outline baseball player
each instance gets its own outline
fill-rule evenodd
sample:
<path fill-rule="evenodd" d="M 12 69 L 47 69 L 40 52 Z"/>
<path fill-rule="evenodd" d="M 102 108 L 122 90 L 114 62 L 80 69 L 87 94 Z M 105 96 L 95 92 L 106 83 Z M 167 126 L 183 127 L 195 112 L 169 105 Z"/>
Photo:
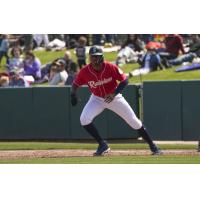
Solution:
<path fill-rule="evenodd" d="M 152 140 L 143 125 L 141 121 L 139 120 L 130 106 L 124 98 L 121 93 L 124 88 L 128 85 L 128 80 L 126 76 L 120 68 L 115 65 L 105 61 L 104 60 L 103 52 L 101 48 L 97 46 L 92 46 L 89 51 L 90 63 L 81 69 L 78 74 L 72 85 L 71 94 L 71 103 L 74 107 L 78 103 L 77 90 L 80 86 L 87 84 L 92 94 L 89 100 L 85 106 L 80 117 L 81 124 L 86 131 L 97 141 L 99 145 L 93 156 L 100 156 L 108 153 L 110 149 L 107 143 L 103 140 L 98 131 L 93 123 L 93 119 L 102 112 L 106 108 L 114 112 L 124 119 L 132 128 L 138 130 L 139 135 L 148 143 L 153 155 L 158 155 L 162 153 L 161 151 Z"/>

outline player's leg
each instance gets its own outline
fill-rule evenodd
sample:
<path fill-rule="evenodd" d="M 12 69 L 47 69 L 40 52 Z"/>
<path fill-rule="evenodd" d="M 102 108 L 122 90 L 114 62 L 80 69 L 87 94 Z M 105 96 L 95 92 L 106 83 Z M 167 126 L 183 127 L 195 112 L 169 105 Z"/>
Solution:
<path fill-rule="evenodd" d="M 144 124 L 139 130 L 138 128 L 138 132 L 141 137 L 148 143 L 153 155 L 159 155 L 163 153 L 161 151 L 153 141 L 151 137 L 148 133 L 145 127 L 144 128 Z"/>
<path fill-rule="evenodd" d="M 103 140 L 94 124 L 92 122 L 94 118 L 98 115 L 105 109 L 104 105 L 101 100 L 92 95 L 89 100 L 87 104 L 85 106 L 80 117 L 80 120 L 81 124 L 86 131 L 99 143 L 99 146 L 97 150 L 94 154 L 95 155 L 101 155 L 108 152 L 110 149 L 106 142 Z"/>
<path fill-rule="evenodd" d="M 134 112 L 128 103 L 121 94 L 118 94 L 112 102 L 108 104 L 106 104 L 106 108 L 114 112 L 124 119 L 132 128 L 137 130 L 141 128 L 142 127 L 142 123 L 140 119 L 138 119 Z"/>
<path fill-rule="evenodd" d="M 133 110 L 128 103 L 121 94 L 120 94 L 115 97 L 115 99 L 109 104 L 107 104 L 107 108 L 111 110 L 117 114 L 125 120 L 132 128 L 137 130 L 140 136 L 148 143 L 151 150 L 153 154 L 158 154 L 162 153 L 160 151 L 154 143 L 152 139 L 144 127 L 141 121 L 135 114 Z"/>
<path fill-rule="evenodd" d="M 104 108 L 102 103 L 97 99 L 93 96 L 91 96 L 89 100 L 85 106 L 80 117 L 80 121 L 82 126 L 86 129 L 87 133 L 88 131 L 92 137 L 100 144 L 102 141 L 102 139 L 98 132 L 96 128 L 93 124 L 92 122 L 94 118 L 102 112 L 105 108 Z"/>

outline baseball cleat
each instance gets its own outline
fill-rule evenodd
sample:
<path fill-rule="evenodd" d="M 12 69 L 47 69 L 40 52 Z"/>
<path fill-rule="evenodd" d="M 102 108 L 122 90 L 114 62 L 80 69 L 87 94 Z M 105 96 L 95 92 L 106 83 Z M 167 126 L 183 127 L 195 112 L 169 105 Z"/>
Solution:
<path fill-rule="evenodd" d="M 162 155 L 163 153 L 154 143 L 150 148 L 152 152 L 152 155 Z"/>
<path fill-rule="evenodd" d="M 100 145 L 99 145 L 96 151 L 93 155 L 94 156 L 101 156 L 109 152 L 110 150 L 110 149 L 106 142 L 104 142 Z"/>
<path fill-rule="evenodd" d="M 158 150 L 154 152 L 153 151 L 151 155 L 163 155 L 163 153 L 159 148 Z"/>

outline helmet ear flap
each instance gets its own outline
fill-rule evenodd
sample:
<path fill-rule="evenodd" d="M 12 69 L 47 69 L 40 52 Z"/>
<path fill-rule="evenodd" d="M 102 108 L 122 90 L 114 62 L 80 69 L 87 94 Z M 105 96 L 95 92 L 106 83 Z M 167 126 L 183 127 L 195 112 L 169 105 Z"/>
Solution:
<path fill-rule="evenodd" d="M 103 56 L 99 56 L 99 58 L 96 63 L 99 64 L 101 64 L 104 60 L 104 56 L 102 55 Z"/>

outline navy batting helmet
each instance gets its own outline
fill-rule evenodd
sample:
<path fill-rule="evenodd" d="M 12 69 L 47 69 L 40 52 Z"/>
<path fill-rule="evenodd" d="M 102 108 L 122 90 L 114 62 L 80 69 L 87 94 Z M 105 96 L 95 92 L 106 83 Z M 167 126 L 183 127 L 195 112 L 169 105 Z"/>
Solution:
<path fill-rule="evenodd" d="M 104 60 L 103 51 L 101 47 L 97 46 L 92 46 L 89 51 L 89 55 L 92 56 L 98 56 L 99 57 L 97 61 L 96 60 L 96 64 L 101 64 Z"/>
<path fill-rule="evenodd" d="M 97 55 L 101 55 L 102 56 L 103 55 L 103 51 L 101 47 L 97 46 L 92 46 L 89 51 L 89 55 L 95 55 L 93 56 Z"/>

